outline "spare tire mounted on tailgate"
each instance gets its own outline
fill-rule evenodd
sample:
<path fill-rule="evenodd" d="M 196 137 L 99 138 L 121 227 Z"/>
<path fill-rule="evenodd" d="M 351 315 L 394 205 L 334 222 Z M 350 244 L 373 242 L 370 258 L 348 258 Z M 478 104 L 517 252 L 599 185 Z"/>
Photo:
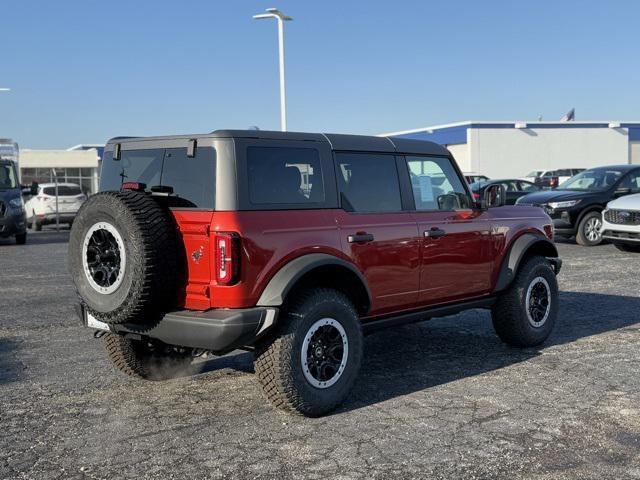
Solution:
<path fill-rule="evenodd" d="M 104 192 L 94 195 L 83 205 L 74 222 L 70 237 L 69 266 L 75 286 L 87 309 L 98 320 L 109 323 L 129 323 L 153 325 L 170 309 L 175 306 L 178 283 L 180 279 L 178 257 L 178 236 L 174 220 L 169 211 L 161 206 L 148 194 L 125 190 L 118 192 Z"/>

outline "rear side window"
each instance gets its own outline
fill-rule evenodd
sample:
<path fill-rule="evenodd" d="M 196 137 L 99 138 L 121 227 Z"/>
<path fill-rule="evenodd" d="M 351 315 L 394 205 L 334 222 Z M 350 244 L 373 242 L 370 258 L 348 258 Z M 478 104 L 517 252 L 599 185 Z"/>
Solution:
<path fill-rule="evenodd" d="M 70 186 L 58 185 L 58 196 L 77 196 L 83 193 L 79 186 Z M 42 192 L 46 195 L 55 196 L 56 194 L 56 190 L 55 185 L 51 187 L 44 187 Z"/>
<path fill-rule="evenodd" d="M 168 194 L 168 204 L 173 207 L 215 209 L 215 179 L 216 161 L 215 150 L 210 147 L 197 147 L 196 156 L 192 158 L 187 157 L 186 148 L 150 149 L 136 150 L 122 150 L 120 161 L 113 160 L 111 152 L 105 155 L 103 162 L 100 183 L 100 191 L 119 191 L 124 182 L 138 182 L 146 184 L 148 191 L 152 191 L 158 187 L 163 187 L 164 192 Z"/>
<path fill-rule="evenodd" d="M 318 150 L 311 148 L 260 147 L 247 147 L 247 169 L 249 192 L 249 202 L 255 205 L 278 204 L 310 204 L 323 202 L 325 197 L 320 157 Z"/>
<path fill-rule="evenodd" d="M 342 205 L 345 210 L 357 212 L 396 212 L 402 210 L 400 189 L 395 157 L 391 155 L 359 153 L 337 153 L 336 155 L 338 184 L 342 199 Z"/>

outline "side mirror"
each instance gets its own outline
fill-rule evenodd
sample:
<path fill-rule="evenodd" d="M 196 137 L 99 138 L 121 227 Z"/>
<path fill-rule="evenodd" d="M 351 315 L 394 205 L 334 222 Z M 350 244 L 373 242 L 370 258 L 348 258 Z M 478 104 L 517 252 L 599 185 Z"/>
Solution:
<path fill-rule="evenodd" d="M 614 193 L 615 198 L 616 197 L 619 197 L 630 194 L 631 192 L 631 188 L 621 187 L 617 189 L 616 189 Z"/>
<path fill-rule="evenodd" d="M 484 194 L 482 201 L 482 208 L 485 209 L 497 207 L 500 207 L 506 204 L 506 191 L 503 185 L 495 184 L 496 185 L 491 185 L 485 189 Z"/>

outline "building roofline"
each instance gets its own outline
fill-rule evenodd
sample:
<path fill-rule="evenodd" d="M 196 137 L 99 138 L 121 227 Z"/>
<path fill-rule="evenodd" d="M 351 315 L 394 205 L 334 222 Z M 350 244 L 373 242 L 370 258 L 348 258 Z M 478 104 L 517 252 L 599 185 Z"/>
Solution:
<path fill-rule="evenodd" d="M 619 128 L 640 127 L 640 121 L 626 121 L 612 120 L 590 121 L 571 121 L 569 122 L 557 121 L 474 121 L 469 120 L 458 122 L 428 126 L 414 129 L 385 133 L 380 134 L 377 136 L 394 136 L 425 132 L 431 133 L 433 131 L 467 126 L 469 128 L 487 126 L 491 126 L 498 125 L 502 127 L 506 127 L 510 126 L 515 129 L 517 124 L 524 124 L 528 128 L 532 128 L 548 126 L 557 126 L 578 128 L 583 125 L 588 126 L 595 126 L 602 125 L 602 128 L 613 128 L 609 125 L 619 125 Z"/>

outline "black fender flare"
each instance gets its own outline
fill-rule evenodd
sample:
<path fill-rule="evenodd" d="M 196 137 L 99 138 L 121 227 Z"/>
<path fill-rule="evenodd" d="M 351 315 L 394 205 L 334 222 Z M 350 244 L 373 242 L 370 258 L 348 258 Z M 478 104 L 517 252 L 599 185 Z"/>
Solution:
<path fill-rule="evenodd" d="M 371 305 L 372 296 L 366 281 L 363 275 L 353 264 L 332 255 L 321 253 L 313 253 L 304 255 L 293 259 L 282 267 L 277 272 L 269 281 L 267 285 L 264 289 L 257 303 L 258 306 L 281 306 L 289 292 L 304 275 L 319 267 L 333 265 L 346 268 L 358 277 L 367 294 L 369 305 Z"/>
<path fill-rule="evenodd" d="M 535 247 L 545 256 L 551 260 L 556 274 L 558 274 L 562 263 L 559 257 L 557 249 L 554 243 L 542 234 L 526 233 L 516 239 L 512 244 L 502 263 L 499 273 L 494 292 L 498 292 L 507 288 L 514 279 L 522 260 L 528 251 Z"/>

